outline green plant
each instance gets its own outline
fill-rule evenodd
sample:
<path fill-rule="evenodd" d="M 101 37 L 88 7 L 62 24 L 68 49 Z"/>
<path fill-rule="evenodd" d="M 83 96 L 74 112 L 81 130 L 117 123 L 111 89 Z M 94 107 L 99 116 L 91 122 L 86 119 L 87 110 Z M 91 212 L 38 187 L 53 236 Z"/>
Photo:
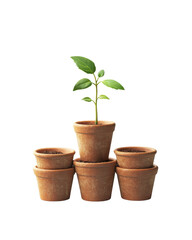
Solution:
<path fill-rule="evenodd" d="M 101 82 L 102 83 L 106 86 L 117 90 L 124 90 L 124 88 L 121 84 L 114 80 L 108 79 L 110 80 L 107 80 L 99 81 L 100 78 L 104 76 L 105 73 L 104 70 L 99 71 L 98 73 L 98 77 L 97 78 L 95 74 L 96 68 L 94 62 L 84 57 L 76 56 L 72 56 L 74 57 L 71 57 L 76 64 L 79 69 L 87 73 L 88 74 L 93 74 L 94 78 L 94 82 L 93 82 L 87 78 L 84 78 L 78 81 L 75 85 L 73 89 L 73 91 L 85 89 L 91 86 L 91 85 L 95 85 L 96 92 L 95 101 L 90 98 L 91 97 L 86 97 L 81 100 L 83 100 L 87 102 L 93 102 L 95 106 L 95 124 L 98 124 L 98 99 L 109 99 L 106 95 L 102 95 L 98 96 L 98 86 Z"/>

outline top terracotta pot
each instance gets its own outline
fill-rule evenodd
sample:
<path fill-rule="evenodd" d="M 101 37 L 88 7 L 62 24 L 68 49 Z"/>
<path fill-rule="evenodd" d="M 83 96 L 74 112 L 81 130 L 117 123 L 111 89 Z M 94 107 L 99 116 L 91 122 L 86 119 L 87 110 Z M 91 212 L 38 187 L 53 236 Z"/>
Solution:
<path fill-rule="evenodd" d="M 34 154 L 36 158 L 37 162 L 37 167 L 43 169 L 62 169 L 71 168 L 72 166 L 73 157 L 75 153 L 76 152 L 72 149 L 66 148 L 42 148 L 34 151 Z"/>
<path fill-rule="evenodd" d="M 138 169 L 149 168 L 153 166 L 154 158 L 157 151 L 155 149 L 146 147 L 122 147 L 114 150 L 115 153 L 117 158 L 117 162 L 119 166 L 119 167 L 131 169 Z"/>
<path fill-rule="evenodd" d="M 85 162 L 103 162 L 107 160 L 108 160 L 110 148 L 112 137 L 113 132 L 115 128 L 115 123 L 110 121 L 100 121 L 99 120 L 98 125 L 95 125 L 94 121 L 81 121 L 74 123 L 74 129 L 76 133 L 79 149 L 80 155 L 80 159 Z"/>

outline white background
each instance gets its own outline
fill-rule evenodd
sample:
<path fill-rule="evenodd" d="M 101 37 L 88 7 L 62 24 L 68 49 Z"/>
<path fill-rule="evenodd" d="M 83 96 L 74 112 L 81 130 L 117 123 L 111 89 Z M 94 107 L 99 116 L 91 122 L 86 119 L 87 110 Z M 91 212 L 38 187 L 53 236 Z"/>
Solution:
<path fill-rule="evenodd" d="M 192 2 L 184 0 L 138 1 L 88 0 L 52 1 L 46 0 L 18 1 L 0 0 L 0 81 L 1 122 L 0 126 L 1 150 L 0 187 L 1 199 L 0 209 L 1 227 L 0 236 L 2 240 L 13 239 L 68 239 L 129 239 L 133 240 L 146 239 L 192 239 L 191 226 L 192 202 L 191 173 L 191 138 L 192 132 L 191 125 L 192 119 L 191 108 L 192 98 L 191 93 L 192 67 Z M 147 201 L 134 202 L 121 199 L 116 176 L 111 200 L 103 202 L 88 202 L 81 199 L 76 175 L 75 174 L 70 200 L 61 202 L 46 202 L 40 200 L 35 176 L 32 170 L 36 163 L 33 151 L 41 147 L 70 147 L 76 150 L 75 158 L 79 156 L 73 125 L 74 121 L 94 119 L 94 107 L 92 103 L 82 102 L 81 98 L 94 95 L 94 87 L 73 93 L 72 88 L 79 79 L 88 76 L 77 68 L 70 57 L 76 55 L 87 57 L 94 61 L 98 70 L 105 69 L 105 79 L 115 79 L 125 87 L 126 91 L 118 91 L 99 85 L 99 92 L 108 96 L 110 100 L 99 100 L 99 119 L 116 121 L 116 126 L 112 143 L 110 156 L 114 157 L 113 149 L 123 146 L 147 146 L 156 148 L 158 152 L 154 162 L 160 167 L 156 177 L 152 199 Z"/>

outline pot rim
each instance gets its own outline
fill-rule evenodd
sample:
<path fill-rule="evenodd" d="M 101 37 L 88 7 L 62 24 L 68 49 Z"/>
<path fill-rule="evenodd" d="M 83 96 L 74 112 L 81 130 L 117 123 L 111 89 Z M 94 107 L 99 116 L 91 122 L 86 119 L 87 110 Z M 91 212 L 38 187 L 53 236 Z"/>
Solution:
<path fill-rule="evenodd" d="M 37 165 L 33 167 L 33 168 L 35 172 L 44 173 L 46 172 L 47 173 L 65 172 L 69 171 L 69 172 L 73 170 L 75 170 L 74 167 L 63 169 L 46 169 L 38 168 Z"/>
<path fill-rule="evenodd" d="M 158 166 L 156 165 L 152 165 L 154 166 L 150 168 L 140 169 L 130 169 L 124 168 L 117 166 L 116 169 L 117 174 L 121 176 L 128 177 L 134 177 L 132 176 L 137 177 L 143 175 L 143 176 L 148 175 L 153 175 L 157 174 L 158 168 Z"/>
<path fill-rule="evenodd" d="M 116 160 L 112 158 L 107 159 L 110 161 L 104 162 L 98 162 L 94 163 L 90 162 L 81 162 L 77 161 L 81 159 L 79 158 L 78 158 L 73 161 L 75 166 L 75 167 L 86 168 L 97 168 L 108 167 L 110 165 L 116 165 Z"/>
<path fill-rule="evenodd" d="M 111 121 L 107 121 L 101 120 L 97 122 L 101 124 L 96 125 L 94 120 L 86 120 L 84 121 L 78 121 L 74 123 L 74 126 L 79 126 L 86 127 L 84 126 L 89 127 L 89 126 L 94 127 L 92 126 L 99 128 L 97 127 L 107 126 L 111 126 L 115 125 L 115 122 Z M 92 124 L 89 124 L 90 123 Z"/>
<path fill-rule="evenodd" d="M 140 155 L 153 154 L 151 153 L 156 154 L 157 152 L 157 150 L 153 148 L 147 147 L 131 146 L 127 146 L 129 147 L 124 147 L 116 148 L 114 151 L 114 152 L 116 155 L 127 156 Z M 137 149 L 141 151 L 143 150 L 145 152 L 125 152 L 120 150 L 124 150 L 122 149 Z"/>
<path fill-rule="evenodd" d="M 74 150 L 70 148 L 59 148 L 52 147 L 48 148 L 41 148 L 37 149 L 34 151 L 34 155 L 40 157 L 52 157 L 61 156 L 65 156 L 73 154 L 73 155 L 75 154 L 75 150 Z M 46 151 L 44 150 L 57 151 L 61 151 L 59 152 L 65 151 L 69 151 L 66 153 L 55 154 L 43 153 L 37 151 Z"/>

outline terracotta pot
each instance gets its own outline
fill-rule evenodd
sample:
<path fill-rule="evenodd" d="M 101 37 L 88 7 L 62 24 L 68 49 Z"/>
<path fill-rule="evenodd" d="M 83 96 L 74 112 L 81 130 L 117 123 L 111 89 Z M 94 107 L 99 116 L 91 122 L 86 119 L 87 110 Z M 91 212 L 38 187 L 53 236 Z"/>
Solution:
<path fill-rule="evenodd" d="M 114 176 L 116 164 L 116 161 L 112 159 L 108 159 L 110 160 L 106 162 L 94 163 L 88 163 L 82 162 L 78 159 L 74 161 L 75 169 L 77 173 L 82 199 L 89 201 L 99 201 L 110 200 L 112 191 Z"/>
<path fill-rule="evenodd" d="M 140 169 L 149 168 L 153 166 L 154 158 L 157 151 L 156 150 L 152 148 L 142 147 L 122 147 L 114 150 L 115 153 L 117 158 L 117 162 L 119 166 L 123 168 L 134 169 Z"/>
<path fill-rule="evenodd" d="M 77 136 L 78 146 L 79 146 L 80 158 L 82 160 L 85 162 L 103 162 L 107 160 L 109 160 L 108 159 L 113 132 L 115 128 L 115 124 L 114 122 L 104 121 L 100 121 L 99 120 L 98 125 L 95 125 L 94 121 L 79 121 L 74 124 L 74 128 Z"/>
<path fill-rule="evenodd" d="M 66 200 L 70 198 L 70 195 L 71 189 L 74 173 L 75 172 L 74 168 L 62 169 L 54 170 L 40 169 L 36 167 L 33 169 L 37 179 L 39 189 L 40 197 L 42 200 L 51 201 L 57 201 Z"/>
<path fill-rule="evenodd" d="M 71 149 L 67 148 L 42 148 L 34 151 L 34 154 L 36 158 L 37 162 L 37 166 L 38 168 L 47 169 L 62 169 L 71 168 L 72 166 L 73 157 L 75 153 L 75 151 Z"/>
<path fill-rule="evenodd" d="M 154 183 L 156 172 L 157 174 L 158 168 L 155 164 L 152 168 L 144 169 L 128 169 L 117 167 L 116 170 L 118 177 L 121 195 L 122 198 L 128 200 L 146 200 L 151 198 Z"/>

